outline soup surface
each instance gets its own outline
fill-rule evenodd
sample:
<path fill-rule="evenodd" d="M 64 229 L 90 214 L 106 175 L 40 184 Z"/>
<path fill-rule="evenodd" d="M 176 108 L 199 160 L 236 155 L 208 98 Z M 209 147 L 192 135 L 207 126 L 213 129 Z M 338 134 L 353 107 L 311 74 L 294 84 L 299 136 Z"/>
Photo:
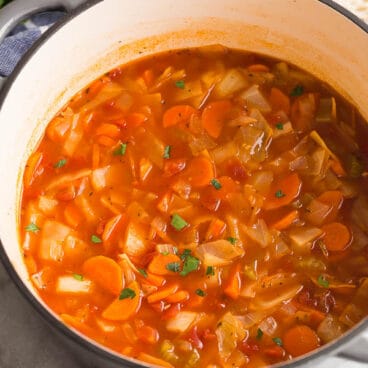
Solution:
<path fill-rule="evenodd" d="M 368 223 L 367 170 L 368 136 L 366 126 L 354 109 L 318 80 L 286 63 L 218 46 L 175 51 L 149 57 L 111 71 L 77 94 L 48 125 L 39 146 L 30 157 L 25 170 L 20 229 L 22 248 L 30 276 L 41 297 L 67 324 L 119 353 L 162 367 L 261 367 L 300 356 L 338 337 L 368 314 Z"/>

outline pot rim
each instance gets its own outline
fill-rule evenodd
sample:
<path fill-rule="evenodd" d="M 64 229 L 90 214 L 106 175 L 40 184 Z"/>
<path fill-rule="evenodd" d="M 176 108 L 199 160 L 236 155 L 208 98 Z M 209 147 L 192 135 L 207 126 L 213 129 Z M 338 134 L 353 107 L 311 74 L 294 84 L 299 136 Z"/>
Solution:
<path fill-rule="evenodd" d="M 131 361 L 123 356 L 88 340 L 77 333 L 51 314 L 37 299 L 27 288 L 13 266 L 7 254 L 0 237 L 0 259 L 6 271 L 22 295 L 49 325 L 81 347 L 112 362 L 125 365 L 132 368 L 142 367 L 149 367 L 143 363 Z M 87 0 L 86 2 L 67 14 L 59 21 L 42 35 L 31 47 L 20 60 L 0 91 L 0 114 L 8 93 L 19 74 L 32 57 L 47 40 L 66 24 L 85 11 L 104 0 Z M 365 318 L 339 338 L 299 358 L 272 365 L 273 368 L 282 367 L 299 367 L 324 356 L 329 355 L 340 350 L 351 339 L 368 329 L 368 318 Z M 368 24 L 347 9 L 332 0 L 317 0 L 342 15 L 364 31 L 368 36 Z"/>

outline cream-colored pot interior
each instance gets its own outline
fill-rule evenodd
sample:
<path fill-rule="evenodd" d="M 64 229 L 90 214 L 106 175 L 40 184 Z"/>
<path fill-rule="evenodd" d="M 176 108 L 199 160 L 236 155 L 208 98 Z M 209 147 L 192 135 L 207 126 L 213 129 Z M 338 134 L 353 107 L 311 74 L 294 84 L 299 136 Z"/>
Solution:
<path fill-rule="evenodd" d="M 55 33 L 38 49 L 16 77 L 0 110 L 0 175 L 1 179 L 0 204 L 0 237 L 9 258 L 14 267 L 32 293 L 36 295 L 28 278 L 18 243 L 17 225 L 21 187 L 20 179 L 27 157 L 39 140 L 47 123 L 72 95 L 98 76 L 122 63 L 149 54 L 169 49 L 221 43 L 227 46 L 261 53 L 287 60 L 319 76 L 356 104 L 367 119 L 368 115 L 368 65 L 367 61 L 368 34 L 352 22 L 328 6 L 316 0 L 140 0 L 105 0 L 93 6 L 69 22 Z"/>

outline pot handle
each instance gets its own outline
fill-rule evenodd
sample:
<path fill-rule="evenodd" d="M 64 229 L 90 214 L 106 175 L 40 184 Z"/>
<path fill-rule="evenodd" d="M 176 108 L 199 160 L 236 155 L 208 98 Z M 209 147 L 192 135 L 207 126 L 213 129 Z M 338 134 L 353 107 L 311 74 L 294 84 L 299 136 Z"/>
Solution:
<path fill-rule="evenodd" d="M 65 9 L 66 11 L 70 11 L 82 4 L 86 2 L 86 0 L 29 0 L 23 1 L 19 0 L 15 0 L 10 3 L 0 10 L 0 43 L 2 43 L 6 36 L 17 24 L 31 15 L 37 13 L 44 11 L 58 9 Z M 0 90 L 6 79 L 6 78 L 0 76 Z"/>

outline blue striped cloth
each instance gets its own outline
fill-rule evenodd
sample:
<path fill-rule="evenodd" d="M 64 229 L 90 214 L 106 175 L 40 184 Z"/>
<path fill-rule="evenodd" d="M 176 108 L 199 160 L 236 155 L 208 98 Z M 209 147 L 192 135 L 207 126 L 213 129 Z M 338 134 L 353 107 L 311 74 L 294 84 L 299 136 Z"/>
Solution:
<path fill-rule="evenodd" d="M 20 59 L 24 54 L 41 35 L 44 32 L 64 15 L 64 13 L 59 11 L 55 11 L 53 12 L 46 12 L 32 16 L 30 19 L 20 24 L 7 36 L 2 44 L 0 44 L 0 76 L 9 76 Z"/>

